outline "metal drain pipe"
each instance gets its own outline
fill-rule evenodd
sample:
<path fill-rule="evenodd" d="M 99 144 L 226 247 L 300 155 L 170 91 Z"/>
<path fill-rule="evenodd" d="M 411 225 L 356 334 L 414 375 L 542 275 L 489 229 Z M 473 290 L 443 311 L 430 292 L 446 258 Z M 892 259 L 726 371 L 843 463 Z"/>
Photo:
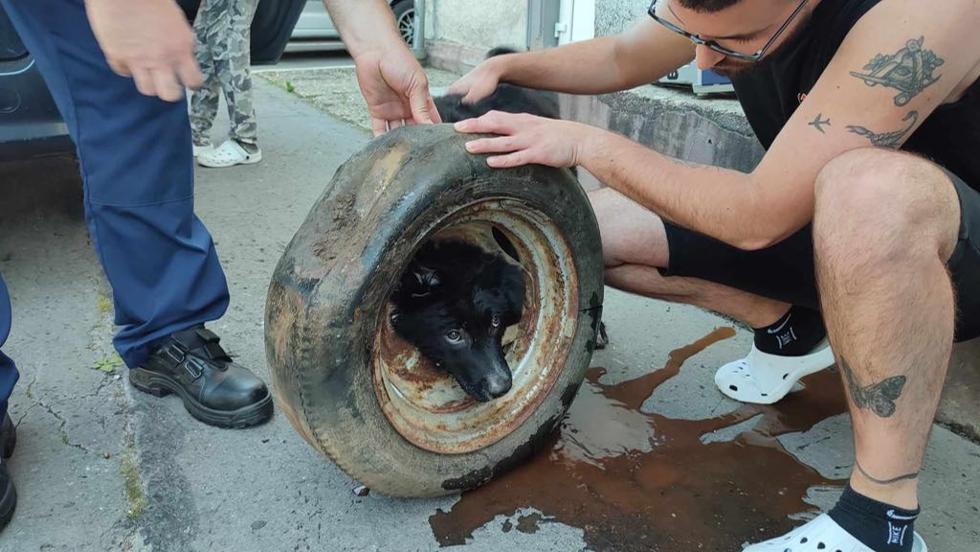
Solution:
<path fill-rule="evenodd" d="M 415 22 L 414 23 L 414 34 L 412 44 L 412 51 L 417 59 L 422 60 L 426 57 L 424 36 L 425 32 L 425 13 L 426 5 L 425 0 L 415 0 L 414 5 Z"/>

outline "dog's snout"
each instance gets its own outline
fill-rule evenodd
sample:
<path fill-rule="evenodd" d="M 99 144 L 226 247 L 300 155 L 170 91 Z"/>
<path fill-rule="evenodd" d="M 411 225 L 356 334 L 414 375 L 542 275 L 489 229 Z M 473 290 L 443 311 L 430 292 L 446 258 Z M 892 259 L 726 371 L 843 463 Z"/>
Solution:
<path fill-rule="evenodd" d="M 488 376 L 484 382 L 484 387 L 488 395 L 493 398 L 498 398 L 504 395 L 510 390 L 512 383 L 511 378 L 506 374 L 493 374 Z"/>

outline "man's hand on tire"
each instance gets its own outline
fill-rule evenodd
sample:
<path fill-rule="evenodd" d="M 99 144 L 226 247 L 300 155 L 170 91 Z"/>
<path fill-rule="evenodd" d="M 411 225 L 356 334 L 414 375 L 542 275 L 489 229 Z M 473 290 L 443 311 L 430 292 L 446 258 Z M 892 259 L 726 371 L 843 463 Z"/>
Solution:
<path fill-rule="evenodd" d="M 403 41 L 399 39 L 382 47 L 369 50 L 355 58 L 358 82 L 371 116 L 373 133 L 376 137 L 391 128 L 396 128 L 406 124 L 425 124 L 440 123 L 441 119 L 430 94 L 427 76 L 419 63 Z"/>

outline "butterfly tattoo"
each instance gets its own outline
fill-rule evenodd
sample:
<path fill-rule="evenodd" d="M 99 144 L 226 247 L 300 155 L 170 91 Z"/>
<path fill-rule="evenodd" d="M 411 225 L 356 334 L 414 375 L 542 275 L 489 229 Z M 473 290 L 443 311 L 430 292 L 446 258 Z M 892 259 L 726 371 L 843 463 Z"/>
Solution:
<path fill-rule="evenodd" d="M 894 376 L 867 386 L 861 386 L 857 381 L 846 359 L 842 358 L 840 364 L 853 402 L 859 408 L 871 410 L 880 417 L 889 418 L 895 413 L 896 407 L 895 401 L 899 399 L 907 380 L 906 376 Z"/>

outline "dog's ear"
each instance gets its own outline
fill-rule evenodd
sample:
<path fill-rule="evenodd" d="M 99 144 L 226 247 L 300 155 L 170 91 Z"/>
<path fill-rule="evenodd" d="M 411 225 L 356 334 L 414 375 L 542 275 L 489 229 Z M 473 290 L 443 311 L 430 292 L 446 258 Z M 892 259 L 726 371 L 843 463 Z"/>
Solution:
<path fill-rule="evenodd" d="M 509 263 L 502 262 L 500 276 L 503 293 L 509 311 L 513 314 L 516 319 L 519 319 L 522 313 L 525 293 L 525 283 L 523 273 L 521 269 Z"/>
<path fill-rule="evenodd" d="M 436 270 L 421 264 L 415 264 L 411 269 L 413 280 L 410 293 L 413 298 L 424 297 L 428 295 L 442 284 L 440 274 Z"/>

